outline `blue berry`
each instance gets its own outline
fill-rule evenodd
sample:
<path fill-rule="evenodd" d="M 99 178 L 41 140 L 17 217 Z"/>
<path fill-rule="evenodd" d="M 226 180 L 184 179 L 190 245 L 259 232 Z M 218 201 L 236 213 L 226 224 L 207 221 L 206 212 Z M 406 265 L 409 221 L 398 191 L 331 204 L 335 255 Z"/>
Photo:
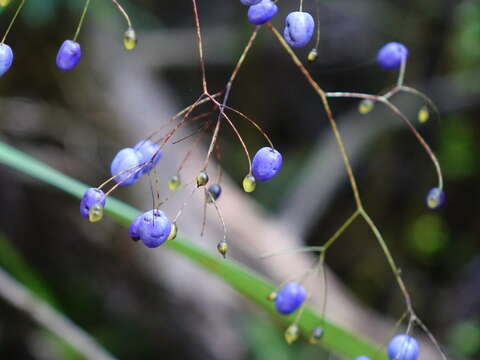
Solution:
<path fill-rule="evenodd" d="M 358 357 L 357 357 L 353 360 L 371 360 L 371 358 L 367 356 L 360 356 Z"/>
<path fill-rule="evenodd" d="M 92 206 L 99 203 L 103 206 L 101 207 L 105 206 L 106 201 L 104 192 L 97 188 L 88 188 L 84 194 L 80 203 L 80 212 L 81 216 L 87 219 L 89 218 L 89 212 Z"/>
<path fill-rule="evenodd" d="M 250 6 L 255 5 L 261 2 L 263 0 L 240 0 L 240 1 L 243 5 Z"/>
<path fill-rule="evenodd" d="M 220 197 L 222 190 L 221 186 L 218 184 L 213 184 L 208 187 L 208 192 L 214 200 L 216 200 Z M 208 200 L 209 202 L 213 202 L 212 201 L 209 195 Z"/>
<path fill-rule="evenodd" d="M 139 225 L 142 219 L 142 215 L 138 215 L 131 224 L 128 230 L 129 234 L 129 235 L 133 240 L 138 241 L 140 238 L 139 229 Z"/>
<path fill-rule="evenodd" d="M 284 33 L 284 37 L 288 44 L 293 47 L 296 48 L 305 46 L 311 39 L 313 34 L 315 25 L 313 17 L 309 13 L 305 12 L 296 11 L 291 13 L 286 17 Z"/>
<path fill-rule="evenodd" d="M 377 61 L 380 66 L 386 70 L 390 70 L 398 68 L 403 63 L 401 62 L 406 61 L 408 55 L 408 50 L 405 45 L 397 42 L 390 42 L 383 46 L 379 51 L 377 55 Z"/>
<path fill-rule="evenodd" d="M 154 209 L 147 212 L 142 215 L 137 228 L 139 237 L 146 246 L 150 248 L 155 248 L 159 246 L 165 242 L 169 236 L 171 231 L 172 224 L 166 216 L 163 211 L 158 210 Z"/>
<path fill-rule="evenodd" d="M 70 40 L 65 40 L 61 46 L 57 54 L 56 60 L 56 64 L 59 69 L 66 71 L 73 69 L 77 65 L 80 60 L 81 56 L 81 49 L 80 44 L 74 41 Z"/>
<path fill-rule="evenodd" d="M 445 193 L 440 188 L 436 187 L 433 187 L 429 192 L 426 199 L 427 206 L 431 209 L 435 209 L 434 210 L 439 208 L 444 204 L 445 200 Z"/>
<path fill-rule="evenodd" d="M 255 5 L 250 6 L 247 15 L 249 21 L 255 25 L 260 25 L 265 23 L 269 21 L 278 11 L 278 7 L 270 0 L 263 0 Z"/>
<path fill-rule="evenodd" d="M 255 179 L 264 182 L 269 180 L 275 176 L 280 170 L 282 166 L 283 159 L 281 154 L 276 150 L 269 147 L 264 147 L 258 150 L 253 159 L 252 164 L 252 173 Z"/>
<path fill-rule="evenodd" d="M 139 155 L 140 164 L 148 164 L 142 168 L 142 173 L 147 173 L 158 163 L 162 156 L 162 152 L 158 150 L 161 149 L 159 145 L 149 140 L 143 140 L 134 145 L 134 150 L 136 150 Z"/>
<path fill-rule="evenodd" d="M 412 337 L 405 334 L 399 334 L 394 337 L 389 343 L 387 349 L 388 356 L 390 360 L 416 360 L 419 354 L 419 349 L 420 347 L 418 341 Z"/>
<path fill-rule="evenodd" d="M 136 151 L 132 148 L 124 148 L 116 154 L 111 164 L 111 172 L 112 176 L 116 176 L 113 180 L 122 186 L 128 186 L 134 184 L 142 174 L 141 170 L 139 168 L 141 155 Z"/>
<path fill-rule="evenodd" d="M 299 308 L 305 300 L 306 296 L 306 290 L 299 284 L 295 282 L 290 282 L 285 285 L 279 290 L 275 299 L 275 305 L 278 312 L 285 315 L 291 314 Z"/>
<path fill-rule="evenodd" d="M 0 46 L 0 76 L 1 76 L 9 70 L 12 64 L 13 60 L 13 53 L 11 48 L 7 44 L 1 43 Z"/>

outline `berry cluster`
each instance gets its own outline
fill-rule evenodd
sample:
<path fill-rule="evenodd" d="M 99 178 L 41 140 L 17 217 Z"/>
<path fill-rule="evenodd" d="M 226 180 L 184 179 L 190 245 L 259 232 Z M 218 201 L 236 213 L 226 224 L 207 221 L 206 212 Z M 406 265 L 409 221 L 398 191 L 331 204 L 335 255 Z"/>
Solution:
<path fill-rule="evenodd" d="M 313 35 L 315 26 L 315 22 L 313 18 L 309 13 L 301 11 L 295 11 L 288 14 L 285 20 L 284 37 L 290 46 L 296 48 L 303 47 L 309 43 Z M 266 23 L 274 17 L 278 11 L 277 5 L 271 0 L 240 0 L 242 4 L 249 6 L 248 13 L 247 11 L 248 20 L 255 25 L 261 25 Z"/>
<path fill-rule="evenodd" d="M 76 67 L 82 56 L 82 52 L 80 44 L 76 41 L 80 32 L 82 26 L 91 0 L 86 0 L 84 8 L 74 36 L 72 40 L 66 39 L 61 45 L 56 56 L 56 66 L 63 71 L 69 71 Z M 11 47 L 5 43 L 6 38 L 17 17 L 24 5 L 26 0 L 21 0 L 20 4 L 17 9 L 12 19 L 0 44 L 0 76 L 6 73 L 12 65 L 14 56 Z M 124 39 L 123 41 L 125 49 L 129 50 L 133 50 L 136 46 L 137 41 L 136 34 L 132 26 L 129 16 L 116 0 L 112 0 L 127 21 L 128 27 L 124 35 Z M 2 0 L 0 3 L 0 7 L 5 7 L 10 4 L 10 0 Z"/>
<path fill-rule="evenodd" d="M 226 238 L 226 227 L 217 203 L 222 193 L 221 171 L 214 183 L 210 184 L 209 161 L 214 154 L 219 154 L 218 139 L 221 125 L 227 124 L 237 137 L 247 157 L 249 168 L 242 182 L 243 190 L 248 193 L 253 192 L 259 182 L 271 181 L 279 172 L 283 163 L 283 156 L 273 145 L 269 137 L 254 120 L 227 104 L 233 83 L 256 37 L 261 25 L 265 24 L 272 32 L 320 98 L 337 141 L 352 189 L 357 209 L 338 231 L 321 246 L 308 249 L 319 252 L 318 262 L 306 274 L 323 274 L 325 283 L 324 263 L 327 250 L 357 218 L 362 218 L 370 227 L 384 252 L 406 300 L 409 324 L 419 323 L 423 330 L 427 331 L 415 313 L 401 275 L 380 232 L 364 208 L 362 202 L 347 152 L 329 105 L 329 98 L 360 98 L 358 109 L 361 114 L 367 114 L 373 111 L 376 103 L 383 103 L 405 122 L 429 155 L 437 171 L 438 185 L 430 190 L 427 196 L 427 206 L 432 209 L 440 208 L 445 200 L 441 170 L 437 158 L 426 142 L 410 121 L 390 100 L 396 93 L 404 92 L 419 96 L 425 103 L 418 113 L 418 122 L 423 123 L 429 120 L 430 110 L 437 111 L 430 99 L 418 90 L 404 85 L 405 70 L 409 53 L 406 46 L 397 42 L 386 43 L 377 53 L 377 64 L 385 70 L 399 69 L 397 83 L 385 93 L 378 95 L 348 92 L 326 92 L 318 84 L 292 49 L 307 46 L 317 29 L 316 44 L 306 57 L 310 63 L 318 58 L 319 30 L 319 13 L 317 1 L 317 26 L 312 15 L 302 10 L 302 0 L 298 11 L 291 12 L 286 16 L 283 35 L 269 22 L 279 11 L 275 0 L 239 0 L 242 4 L 248 7 L 247 20 L 256 26 L 224 89 L 216 93 L 211 93 L 208 88 L 206 76 L 200 23 L 196 0 L 192 0 L 202 77 L 202 93 L 196 101 L 171 118 L 155 133 L 131 147 L 122 148 L 113 158 L 110 168 L 112 177 L 99 186 L 87 189 L 80 202 L 80 215 L 93 223 L 102 219 L 108 196 L 117 188 L 134 185 L 143 175 L 156 178 L 155 168 L 163 156 L 165 146 L 173 143 L 172 138 L 180 128 L 195 121 L 203 123 L 199 131 L 192 135 L 202 134 L 212 130 L 212 135 L 204 164 L 190 182 L 182 184 L 181 172 L 193 149 L 188 151 L 175 174 L 170 177 L 165 187 L 173 194 L 192 185 L 194 192 L 201 188 L 205 195 L 204 210 L 209 203 L 215 208 L 224 228 L 224 239 L 217 244 L 217 251 L 225 257 L 229 248 Z M 167 241 L 175 239 L 178 231 L 177 221 L 186 203 L 180 209 L 175 217 L 169 218 L 160 208 L 166 200 L 160 201 L 160 189 L 156 188 L 153 208 L 137 216 L 128 229 L 130 237 L 150 248 L 158 247 Z M 300 335 L 299 321 L 308 298 L 308 290 L 302 285 L 303 279 L 286 283 L 267 296 L 274 304 L 277 312 L 282 315 L 297 313 L 296 320 L 285 330 L 285 338 L 288 343 L 296 341 Z M 87 0 L 73 39 L 64 41 L 57 54 L 56 66 L 66 72 L 76 67 L 82 56 L 81 45 L 76 41 L 91 0 Z M 416 360 L 419 352 L 418 342 L 407 334 L 401 334 L 394 337 L 388 345 L 388 357 L 392 360 Z M 269 146 L 260 148 L 251 159 L 248 148 L 234 123 L 235 118 L 244 120 L 256 128 L 265 138 Z M 4 42 L 25 1 L 21 1 L 0 45 L 0 76 L 8 71 L 13 61 L 13 50 Z M 122 43 L 128 51 L 136 47 L 137 39 L 128 15 L 116 0 L 112 0 L 127 21 L 128 27 Z M 323 326 L 319 325 L 311 330 L 310 341 L 314 344 L 323 338 Z M 206 111 L 199 111 L 204 104 L 212 106 Z M 7 6 L 10 1 L 0 0 L 0 6 Z M 366 356 L 360 356 L 355 360 L 371 360 Z M 323 316 L 327 305 L 325 295 L 323 310 Z M 109 183 L 112 187 L 107 191 L 103 190 Z M 196 140 L 192 146 L 198 145 Z"/>

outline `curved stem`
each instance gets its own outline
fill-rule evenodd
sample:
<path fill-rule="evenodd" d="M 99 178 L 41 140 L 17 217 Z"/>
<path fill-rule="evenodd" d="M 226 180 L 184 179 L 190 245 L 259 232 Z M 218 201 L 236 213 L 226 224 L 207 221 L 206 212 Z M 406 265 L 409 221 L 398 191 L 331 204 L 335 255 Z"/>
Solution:
<path fill-rule="evenodd" d="M 320 97 L 325 111 L 333 132 L 343 160 L 354 196 L 357 207 L 361 208 L 363 207 L 356 180 L 353 174 L 353 170 L 344 144 L 331 110 L 328 101 L 326 93 L 312 77 L 308 71 L 275 27 L 270 23 L 266 24 L 289 55 L 295 64 L 306 78 L 309 83 Z"/>
<path fill-rule="evenodd" d="M 128 14 L 124 9 L 117 1 L 118 0 L 112 0 L 113 4 L 116 5 L 116 6 L 121 13 L 125 19 L 129 28 L 132 28 L 132 23 Z"/>

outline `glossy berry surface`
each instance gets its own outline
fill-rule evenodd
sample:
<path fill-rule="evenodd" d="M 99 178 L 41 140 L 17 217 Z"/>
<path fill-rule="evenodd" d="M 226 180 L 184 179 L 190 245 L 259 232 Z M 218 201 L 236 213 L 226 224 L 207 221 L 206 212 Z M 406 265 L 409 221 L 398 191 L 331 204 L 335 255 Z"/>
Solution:
<path fill-rule="evenodd" d="M 269 21 L 278 12 L 278 8 L 276 4 L 275 4 L 270 0 L 263 0 L 255 5 L 249 7 L 247 15 L 248 19 L 252 24 L 256 25 L 260 25 L 265 23 Z"/>
<path fill-rule="evenodd" d="M 77 65 L 80 60 L 81 56 L 81 49 L 80 44 L 74 41 L 70 40 L 65 40 L 61 46 L 57 54 L 56 60 L 56 64 L 59 69 L 66 71 L 73 69 Z"/>
<path fill-rule="evenodd" d="M 94 188 L 87 189 L 82 198 L 80 204 L 80 212 L 81 216 L 87 219 L 89 218 L 89 211 L 95 204 L 100 203 L 104 207 L 106 202 L 104 193 L 101 189 Z"/>
<path fill-rule="evenodd" d="M 112 176 L 115 176 L 114 181 L 122 186 L 128 186 L 134 184 L 138 179 L 141 175 L 141 171 L 139 170 L 140 160 L 140 154 L 132 148 L 124 148 L 116 154 L 111 164 L 111 172 Z"/>
<path fill-rule="evenodd" d="M 0 76 L 1 76 L 7 72 L 10 68 L 13 62 L 13 52 L 9 45 L 2 43 L 0 45 Z"/>
<path fill-rule="evenodd" d="M 389 343 L 387 349 L 387 353 L 390 360 L 415 360 L 418 358 L 419 352 L 420 347 L 418 341 L 412 337 L 405 334 L 399 334 L 394 337 Z"/>
<path fill-rule="evenodd" d="M 428 193 L 426 201 L 427 205 L 430 209 L 434 209 L 434 210 L 439 208 L 444 204 L 445 200 L 445 193 L 440 188 L 434 187 Z"/>
<path fill-rule="evenodd" d="M 275 176 L 280 170 L 282 166 L 283 161 L 282 156 L 278 151 L 269 147 L 264 147 L 258 150 L 253 159 L 252 164 L 252 174 L 256 180 L 264 182 L 269 180 Z"/>
<path fill-rule="evenodd" d="M 240 0 L 240 1 L 243 5 L 250 6 L 255 5 L 261 2 L 263 0 Z"/>
<path fill-rule="evenodd" d="M 151 248 L 155 248 L 159 246 L 165 242 L 169 236 L 171 231 L 172 224 L 163 211 L 158 210 L 154 209 L 156 210 L 151 210 L 141 215 L 141 218 L 138 223 L 138 234 L 140 239 L 147 247 Z"/>
<path fill-rule="evenodd" d="M 140 163 L 146 165 L 142 168 L 141 173 L 147 173 L 158 163 L 162 156 L 162 152 L 158 150 L 161 149 L 159 145 L 149 140 L 142 140 L 135 145 L 133 149 L 137 151 Z"/>
<path fill-rule="evenodd" d="M 293 47 L 296 48 L 305 46 L 311 39 L 313 34 L 315 25 L 313 17 L 309 13 L 305 12 L 296 11 L 291 13 L 286 17 L 285 24 L 284 33 L 284 37 L 288 44 Z"/>
<path fill-rule="evenodd" d="M 129 227 L 128 232 L 130 237 L 134 240 L 139 240 L 140 238 L 139 229 L 139 225 L 142 219 L 142 215 L 138 215 L 133 221 Z"/>
<path fill-rule="evenodd" d="M 371 360 L 371 358 L 367 356 L 360 356 L 358 357 L 357 357 L 353 360 Z"/>
<path fill-rule="evenodd" d="M 278 291 L 277 296 L 275 300 L 275 305 L 278 312 L 282 314 L 287 315 L 292 313 L 298 309 L 306 299 L 306 290 L 299 284 L 295 282 L 290 282 L 285 285 Z"/>
<path fill-rule="evenodd" d="M 215 200 L 216 200 L 220 197 L 222 190 L 221 186 L 218 184 L 213 184 L 208 187 L 208 192 L 210 195 L 208 200 L 211 201 L 210 196 Z"/>
<path fill-rule="evenodd" d="M 403 44 L 396 42 L 390 42 L 383 46 L 379 51 L 377 55 L 377 62 L 382 68 L 386 70 L 390 70 L 395 69 L 400 67 L 403 61 L 406 61 L 408 54 L 408 49 Z"/>

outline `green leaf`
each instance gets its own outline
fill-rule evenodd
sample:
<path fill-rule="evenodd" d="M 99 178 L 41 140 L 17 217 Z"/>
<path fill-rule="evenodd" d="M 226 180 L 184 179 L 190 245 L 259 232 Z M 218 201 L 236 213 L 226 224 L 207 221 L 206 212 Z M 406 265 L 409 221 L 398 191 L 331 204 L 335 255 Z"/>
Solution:
<path fill-rule="evenodd" d="M 279 315 L 275 310 L 272 302 L 267 300 L 266 296 L 275 289 L 275 285 L 270 282 L 259 274 L 232 260 L 225 260 L 217 254 L 213 255 L 206 252 L 185 238 L 179 236 L 175 241 L 169 242 L 161 248 L 153 251 L 165 251 L 166 248 L 176 252 L 221 278 L 240 293 L 262 308 L 278 321 L 286 326 L 294 320 L 295 315 L 287 316 Z M 385 354 L 379 352 L 377 347 L 328 321 L 322 319 L 320 315 L 307 306 L 299 323 L 303 336 L 308 337 L 311 330 L 320 324 L 324 327 L 325 334 L 321 343 L 324 347 L 341 356 L 352 358 L 362 355 L 368 356 L 377 360 L 386 360 Z M 82 198 L 87 186 L 69 177 L 24 153 L 0 141 L 0 162 L 18 170 L 32 177 L 47 183 L 78 198 Z M 128 226 L 140 212 L 132 207 L 111 197 L 107 201 L 106 211 L 122 224 Z"/>

